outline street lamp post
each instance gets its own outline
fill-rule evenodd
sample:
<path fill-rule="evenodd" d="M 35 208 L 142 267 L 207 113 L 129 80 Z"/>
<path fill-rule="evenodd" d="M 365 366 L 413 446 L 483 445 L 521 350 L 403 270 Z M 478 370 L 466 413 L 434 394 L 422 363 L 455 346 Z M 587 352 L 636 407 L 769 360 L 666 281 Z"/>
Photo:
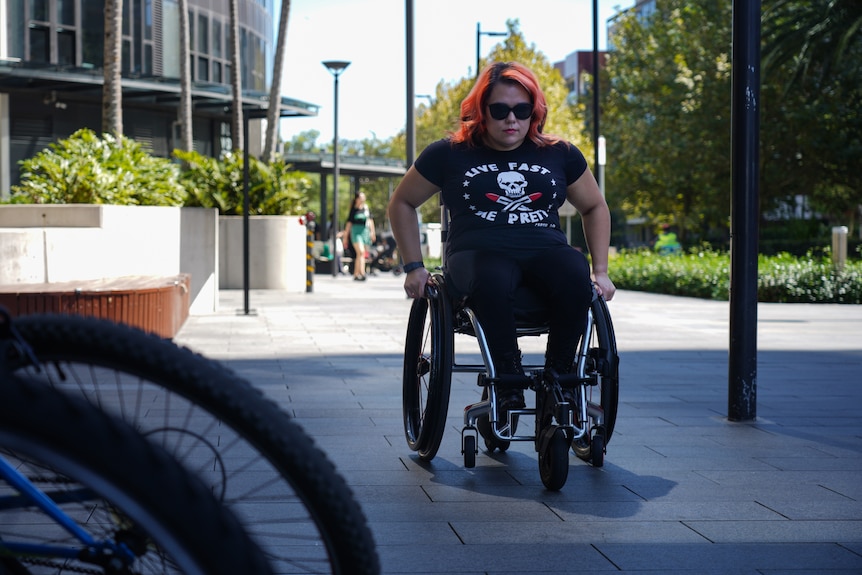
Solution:
<path fill-rule="evenodd" d="M 334 125 L 333 148 L 333 198 L 331 230 L 332 238 L 332 276 L 336 278 L 339 272 L 338 268 L 337 247 L 337 234 L 339 229 L 338 220 L 338 196 L 339 174 L 338 129 L 338 83 L 340 74 L 350 65 L 350 61 L 324 61 L 322 63 L 334 77 Z"/>
<path fill-rule="evenodd" d="M 475 75 L 477 78 L 480 71 L 479 67 L 480 65 L 480 44 L 481 36 L 493 36 L 500 37 L 509 35 L 507 32 L 485 32 L 481 31 L 480 23 L 477 21 L 476 40 L 476 66 Z"/>

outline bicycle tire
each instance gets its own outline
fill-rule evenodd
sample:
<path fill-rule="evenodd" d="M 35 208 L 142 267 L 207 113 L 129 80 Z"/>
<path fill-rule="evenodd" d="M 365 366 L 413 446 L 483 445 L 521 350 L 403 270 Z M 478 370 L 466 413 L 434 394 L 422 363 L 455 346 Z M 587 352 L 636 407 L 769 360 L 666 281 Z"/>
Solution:
<path fill-rule="evenodd" d="M 29 555 L 27 550 L 4 548 L 3 542 L 25 544 L 82 547 L 81 543 L 34 505 L 32 498 L 16 496 L 17 490 L 0 480 L 0 492 L 6 505 L 0 506 L 0 571 L 20 574 L 75 573 L 192 573 L 204 575 L 247 573 L 272 574 L 263 552 L 251 541 L 236 518 L 215 499 L 204 484 L 159 447 L 151 443 L 124 422 L 111 417 L 81 399 L 53 391 L 39 383 L 0 373 L 0 456 L 35 485 L 51 485 L 50 491 L 42 490 L 95 541 L 121 542 L 130 553 L 124 557 L 124 550 L 87 551 L 73 558 Z"/>
<path fill-rule="evenodd" d="M 21 368 L 64 391 L 82 394 L 148 433 L 210 484 L 219 497 L 239 516 L 246 529 L 271 558 L 276 572 L 378 574 L 380 569 L 375 543 L 363 512 L 343 478 L 307 433 L 271 400 L 224 365 L 171 342 L 135 328 L 93 318 L 69 316 L 35 315 L 16 319 L 14 326 L 41 363 L 41 374 L 29 365 Z"/>

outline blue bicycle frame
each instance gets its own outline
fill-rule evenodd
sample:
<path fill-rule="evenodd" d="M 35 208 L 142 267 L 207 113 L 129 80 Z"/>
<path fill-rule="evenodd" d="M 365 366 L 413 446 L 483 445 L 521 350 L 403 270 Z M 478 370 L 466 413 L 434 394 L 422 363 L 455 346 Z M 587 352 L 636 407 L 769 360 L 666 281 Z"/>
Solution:
<path fill-rule="evenodd" d="M 125 544 L 109 541 L 98 541 L 60 509 L 54 501 L 11 465 L 4 458 L 0 457 L 0 477 L 18 491 L 20 495 L 0 497 L 0 509 L 10 509 L 33 504 L 82 543 L 80 547 L 22 543 L 0 539 L 0 555 L 25 556 L 36 556 L 73 559 L 84 559 L 88 557 L 117 557 L 125 562 L 132 563 L 136 557 Z M 88 489 L 81 492 L 90 493 Z"/>

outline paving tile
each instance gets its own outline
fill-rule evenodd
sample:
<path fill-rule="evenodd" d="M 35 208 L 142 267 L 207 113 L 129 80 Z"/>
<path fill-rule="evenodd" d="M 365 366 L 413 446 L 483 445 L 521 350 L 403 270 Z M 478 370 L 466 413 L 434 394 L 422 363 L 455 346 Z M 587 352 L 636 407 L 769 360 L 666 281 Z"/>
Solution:
<path fill-rule="evenodd" d="M 778 575 L 862 573 L 862 386 L 858 385 L 862 362 L 862 306 L 759 304 L 757 418 L 751 422 L 728 422 L 728 303 L 622 291 L 610 302 L 621 360 L 620 402 L 616 432 L 608 445 L 604 468 L 596 469 L 571 456 L 567 483 L 556 493 L 542 486 L 533 443 L 515 442 L 505 454 L 480 452 L 474 469 L 464 469 L 460 441 L 464 405 L 480 400 L 475 374 L 455 374 L 441 447 L 432 462 L 421 461 L 405 442 L 401 409 L 401 367 L 409 301 L 403 297 L 402 280 L 383 273 L 362 285 L 321 276 L 310 295 L 251 290 L 256 316 L 238 316 L 242 291 L 222 290 L 219 313 L 189 318 L 176 340 L 226 364 L 259 388 L 293 416 L 335 464 L 364 509 L 376 539 L 385 574 L 503 574 Z M 456 346 L 458 362 L 479 362 L 478 349 L 473 338 L 458 336 Z M 527 360 L 541 364 L 544 338 L 527 338 L 521 342 Z"/>

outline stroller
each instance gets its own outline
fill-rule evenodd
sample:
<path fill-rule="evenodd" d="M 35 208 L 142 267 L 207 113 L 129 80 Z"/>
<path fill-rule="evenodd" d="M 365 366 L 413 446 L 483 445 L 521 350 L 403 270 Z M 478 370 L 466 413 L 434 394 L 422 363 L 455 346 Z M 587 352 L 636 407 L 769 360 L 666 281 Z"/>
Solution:
<path fill-rule="evenodd" d="M 396 276 L 401 274 L 402 268 L 399 258 L 396 252 L 396 242 L 394 237 L 390 233 L 382 238 L 378 238 L 377 242 L 369 248 L 369 252 L 368 263 L 369 273 L 374 274 L 378 270 L 383 272 L 387 272 L 391 271 Z"/>

